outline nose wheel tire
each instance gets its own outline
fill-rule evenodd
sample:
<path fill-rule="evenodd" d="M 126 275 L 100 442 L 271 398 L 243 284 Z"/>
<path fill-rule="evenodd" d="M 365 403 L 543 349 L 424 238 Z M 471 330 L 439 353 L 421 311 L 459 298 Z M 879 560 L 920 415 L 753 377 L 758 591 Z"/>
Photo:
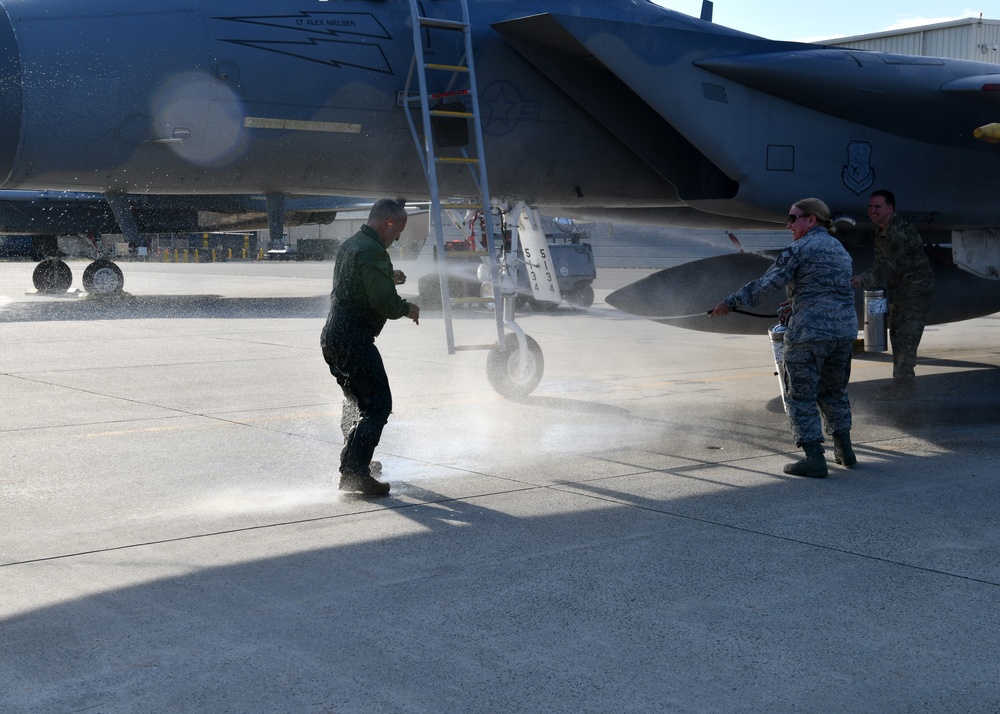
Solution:
<path fill-rule="evenodd" d="M 40 262 L 34 269 L 32 278 L 34 287 L 41 293 L 52 294 L 61 294 L 66 292 L 72 284 L 72 271 L 66 263 L 57 259 L 50 259 Z"/>
<path fill-rule="evenodd" d="M 489 351 L 487 359 L 487 379 L 496 392 L 507 399 L 517 401 L 525 398 L 536 388 L 541 379 L 544 367 L 544 361 L 540 345 L 532 338 L 526 335 L 527 352 L 521 357 L 517 335 L 509 333 L 504 336 L 503 345 L 497 344 Z"/>
<path fill-rule="evenodd" d="M 91 263 L 85 270 L 83 276 L 83 286 L 88 293 L 95 295 L 113 295 L 121 292 L 124 284 L 124 279 L 122 271 L 116 264 L 109 260 L 99 259 Z"/>

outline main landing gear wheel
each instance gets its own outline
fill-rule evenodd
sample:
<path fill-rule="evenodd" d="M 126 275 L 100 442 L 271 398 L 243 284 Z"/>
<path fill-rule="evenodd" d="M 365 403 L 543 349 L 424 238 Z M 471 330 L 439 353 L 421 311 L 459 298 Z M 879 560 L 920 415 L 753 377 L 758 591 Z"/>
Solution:
<path fill-rule="evenodd" d="M 41 293 L 52 294 L 59 294 L 67 292 L 72 283 L 72 271 L 66 263 L 57 259 L 48 259 L 39 263 L 34 270 L 32 278 L 34 287 Z"/>
<path fill-rule="evenodd" d="M 537 342 L 529 336 L 525 336 L 528 348 L 522 359 L 519 348 L 518 338 L 515 334 L 509 333 L 504 336 L 503 347 L 497 344 L 489 351 L 487 359 L 487 377 L 494 390 L 505 398 L 516 401 L 526 398 L 537 386 L 541 379 L 544 367 L 544 361 L 541 349 Z"/>
<path fill-rule="evenodd" d="M 85 270 L 82 279 L 85 290 L 90 294 L 102 296 L 108 296 L 120 293 L 123 289 L 124 279 L 121 269 L 111 261 L 103 259 L 93 261 Z"/>

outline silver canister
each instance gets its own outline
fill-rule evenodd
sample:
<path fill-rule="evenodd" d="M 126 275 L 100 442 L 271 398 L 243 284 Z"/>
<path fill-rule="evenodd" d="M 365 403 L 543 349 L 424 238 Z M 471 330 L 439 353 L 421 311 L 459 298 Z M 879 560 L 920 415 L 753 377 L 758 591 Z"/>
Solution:
<path fill-rule="evenodd" d="M 864 346 L 865 352 L 885 352 L 887 348 L 887 321 L 888 303 L 884 290 L 865 290 L 864 295 Z"/>

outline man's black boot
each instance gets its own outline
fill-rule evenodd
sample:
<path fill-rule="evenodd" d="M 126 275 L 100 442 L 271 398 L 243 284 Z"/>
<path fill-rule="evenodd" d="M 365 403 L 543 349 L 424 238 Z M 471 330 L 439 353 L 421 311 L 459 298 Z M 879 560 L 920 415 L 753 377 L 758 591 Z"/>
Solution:
<path fill-rule="evenodd" d="M 348 473 L 342 473 L 340 477 L 339 486 L 339 490 L 344 491 L 348 491 L 359 492 L 366 495 L 379 496 L 385 495 L 389 493 L 391 487 L 389 483 L 377 480 L 370 475 L 360 475 Z"/>
<path fill-rule="evenodd" d="M 852 447 L 850 434 L 850 430 L 843 430 L 832 435 L 834 446 L 834 458 L 836 463 L 840 464 L 849 469 L 854 467 L 857 463 L 857 459 Z"/>
<path fill-rule="evenodd" d="M 822 478 L 828 476 L 828 469 L 821 445 L 819 441 L 806 443 L 802 445 L 806 458 L 794 463 L 786 465 L 783 470 L 786 474 L 818 478 Z"/>

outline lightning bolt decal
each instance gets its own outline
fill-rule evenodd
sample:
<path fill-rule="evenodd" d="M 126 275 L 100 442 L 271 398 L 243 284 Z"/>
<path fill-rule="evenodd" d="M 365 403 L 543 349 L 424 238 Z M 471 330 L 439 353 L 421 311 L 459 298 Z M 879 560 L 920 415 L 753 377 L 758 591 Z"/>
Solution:
<path fill-rule="evenodd" d="M 333 36 L 350 35 L 383 39 L 391 39 L 387 30 L 377 18 L 367 13 L 313 12 L 303 11 L 296 15 L 266 16 L 220 17 L 214 19 L 226 21 L 301 31 L 316 34 L 325 34 Z"/>
<path fill-rule="evenodd" d="M 333 67 L 352 67 L 381 73 L 392 74 L 392 69 L 380 46 L 354 42 L 347 42 L 322 38 L 310 38 L 302 42 L 265 40 L 222 40 L 225 42 L 250 47 L 310 61 Z"/>
<path fill-rule="evenodd" d="M 313 36 L 299 40 L 254 39 L 219 39 L 224 42 L 276 53 L 336 68 L 349 67 L 386 74 L 394 73 L 378 40 L 391 40 L 391 36 L 385 27 L 374 15 L 366 13 L 320 12 L 303 11 L 295 15 L 216 17 L 221 21 L 304 32 Z"/>

